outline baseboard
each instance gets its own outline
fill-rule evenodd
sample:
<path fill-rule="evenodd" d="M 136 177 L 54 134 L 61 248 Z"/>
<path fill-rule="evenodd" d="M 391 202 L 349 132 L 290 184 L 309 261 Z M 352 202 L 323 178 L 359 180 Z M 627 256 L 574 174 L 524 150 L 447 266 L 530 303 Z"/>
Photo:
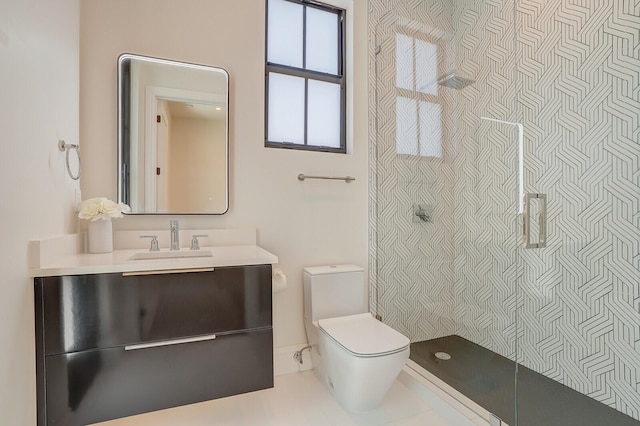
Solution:
<path fill-rule="evenodd" d="M 274 376 L 295 373 L 308 370 L 313 368 L 309 349 L 304 350 L 302 353 L 302 359 L 303 363 L 301 364 L 296 360 L 294 358 L 294 353 L 308 345 L 306 343 L 274 349 Z"/>

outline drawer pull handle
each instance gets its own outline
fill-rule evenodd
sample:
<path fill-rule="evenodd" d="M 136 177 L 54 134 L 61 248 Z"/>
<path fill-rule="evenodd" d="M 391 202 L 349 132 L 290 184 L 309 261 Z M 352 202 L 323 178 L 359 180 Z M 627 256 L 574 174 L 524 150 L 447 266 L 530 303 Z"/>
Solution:
<path fill-rule="evenodd" d="M 212 335 L 200 336 L 188 338 L 184 338 L 168 340 L 163 341 L 130 345 L 125 345 L 125 351 L 129 351 L 150 348 L 167 346 L 186 343 L 190 343 L 215 340 L 217 335 L 213 334 Z"/>
<path fill-rule="evenodd" d="M 137 271 L 123 272 L 122 275 L 125 276 L 135 276 L 150 275 L 171 274 L 178 273 L 201 272 L 209 272 L 214 271 L 214 267 L 208 267 L 204 268 L 193 268 L 177 269 L 157 270 Z"/>

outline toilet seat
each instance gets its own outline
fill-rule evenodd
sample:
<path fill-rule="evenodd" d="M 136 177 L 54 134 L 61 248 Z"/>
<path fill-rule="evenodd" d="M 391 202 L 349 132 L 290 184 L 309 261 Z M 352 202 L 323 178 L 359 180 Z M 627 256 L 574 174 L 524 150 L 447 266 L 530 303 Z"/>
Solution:
<path fill-rule="evenodd" d="M 403 351 L 408 348 L 410 341 L 407 337 L 372 317 L 371 313 L 366 313 L 318 320 L 319 329 L 348 352 L 357 357 L 378 357 L 392 354 Z"/>

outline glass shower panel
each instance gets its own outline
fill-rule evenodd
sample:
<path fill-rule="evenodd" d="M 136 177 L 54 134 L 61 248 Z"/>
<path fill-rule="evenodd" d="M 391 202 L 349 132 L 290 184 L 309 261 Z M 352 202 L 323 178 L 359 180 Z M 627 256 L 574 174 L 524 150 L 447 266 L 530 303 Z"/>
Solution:
<path fill-rule="evenodd" d="M 588 2 L 576 10 L 569 0 L 549 0 L 534 9 L 519 5 L 518 64 L 520 120 L 525 128 L 524 155 L 525 192 L 547 195 L 547 220 L 546 247 L 532 250 L 519 248 L 523 266 L 519 298 L 519 361 L 522 366 L 518 383 L 520 424 L 638 425 L 640 418 L 640 129 L 640 56 L 638 48 L 640 29 L 640 9 L 637 2 L 622 0 L 610 3 L 610 7 Z M 544 394 L 536 391 L 536 375 L 540 375 L 551 383 Z M 541 421 L 539 406 L 556 415 Z M 540 231 L 532 226 L 535 239 Z M 532 225 L 539 223 L 532 216 Z M 540 206 L 540 199 L 532 199 Z"/>
<path fill-rule="evenodd" d="M 515 426 L 516 319 L 517 283 L 520 266 L 518 258 L 518 169 L 519 148 L 517 126 L 480 119 L 487 116 L 509 123 L 516 120 L 514 1 L 462 2 L 443 0 L 405 1 L 371 0 L 370 9 L 375 31 L 374 87 L 372 105 L 374 111 L 375 142 L 372 150 L 373 196 L 372 232 L 375 239 L 372 262 L 373 304 L 384 322 L 411 338 L 411 365 L 440 378 L 466 396 L 509 423 Z"/>
<path fill-rule="evenodd" d="M 439 47 L 438 53 L 432 56 L 430 69 L 440 69 L 450 47 L 445 38 L 452 20 L 447 12 L 446 28 L 429 30 L 427 23 L 415 20 L 413 2 L 372 2 L 371 8 L 390 11 L 379 18 L 376 27 L 376 42 L 379 52 L 375 58 L 375 85 L 374 100 L 376 131 L 374 167 L 376 171 L 375 209 L 377 213 L 372 219 L 376 224 L 376 277 L 378 281 L 377 310 L 385 322 L 416 341 L 452 334 L 455 328 L 451 313 L 453 290 L 449 283 L 453 280 L 452 201 L 451 196 L 452 182 L 449 176 L 452 167 L 440 157 L 421 155 L 421 134 L 428 135 L 433 129 L 421 127 L 429 120 L 421 120 L 420 105 L 424 103 L 443 104 L 446 100 L 430 93 L 420 92 L 416 84 L 421 69 L 416 46 L 419 41 L 430 42 Z M 414 214 L 414 205 L 421 205 L 432 210 L 431 215 L 423 215 L 424 220 Z M 430 24 L 437 25 L 438 16 L 429 16 L 423 11 L 419 11 Z"/>

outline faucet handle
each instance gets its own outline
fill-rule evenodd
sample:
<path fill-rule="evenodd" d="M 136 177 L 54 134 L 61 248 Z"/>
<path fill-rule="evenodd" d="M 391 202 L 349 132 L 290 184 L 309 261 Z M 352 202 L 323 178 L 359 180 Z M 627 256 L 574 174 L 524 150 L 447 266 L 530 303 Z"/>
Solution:
<path fill-rule="evenodd" d="M 200 250 L 198 238 L 201 237 L 208 237 L 208 235 L 204 234 L 196 234 L 192 235 L 191 247 L 190 250 Z"/>
<path fill-rule="evenodd" d="M 143 235 L 145 236 L 140 236 L 140 238 L 151 238 L 150 248 L 149 251 L 159 251 L 159 247 L 157 237 L 156 235 Z"/>

